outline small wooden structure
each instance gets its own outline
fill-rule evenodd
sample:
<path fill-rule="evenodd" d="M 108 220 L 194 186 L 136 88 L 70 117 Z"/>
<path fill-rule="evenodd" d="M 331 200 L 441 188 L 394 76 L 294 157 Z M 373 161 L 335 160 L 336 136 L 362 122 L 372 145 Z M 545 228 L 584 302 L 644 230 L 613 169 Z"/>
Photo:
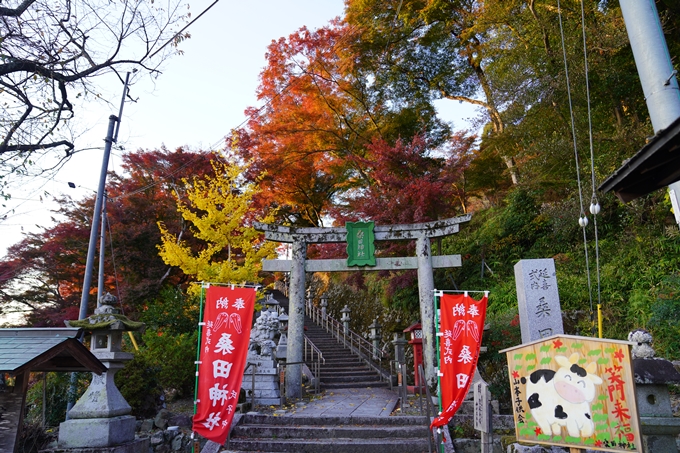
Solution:
<path fill-rule="evenodd" d="M 565 335 L 556 335 L 503 350 L 507 356 L 517 440 L 523 442 L 568 447 L 572 453 L 590 448 L 598 450 L 617 452 L 642 452 L 642 440 L 635 396 L 635 389 L 630 352 L 631 342 Z"/>
<path fill-rule="evenodd" d="M 0 452 L 15 452 L 24 416 L 24 407 L 30 372 L 73 372 L 90 371 L 101 375 L 107 369 L 78 339 L 82 334 L 82 329 L 74 328 L 9 328 L 0 330 L 0 373 L 7 373 L 15 378 L 15 385 L 0 391 Z"/>

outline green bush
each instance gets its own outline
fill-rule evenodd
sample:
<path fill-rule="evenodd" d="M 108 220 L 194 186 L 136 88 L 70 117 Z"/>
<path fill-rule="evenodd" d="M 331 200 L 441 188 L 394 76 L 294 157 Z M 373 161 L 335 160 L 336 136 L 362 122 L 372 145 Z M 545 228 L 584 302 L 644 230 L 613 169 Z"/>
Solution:
<path fill-rule="evenodd" d="M 172 335 L 177 335 L 196 331 L 199 314 L 199 301 L 194 297 L 187 296 L 181 289 L 172 287 L 166 287 L 160 291 L 158 297 L 154 300 L 147 302 L 147 306 L 140 316 L 140 320 L 146 324 L 146 328 L 156 331 L 160 331 Z"/>
<path fill-rule="evenodd" d="M 116 384 L 125 398 L 133 409 L 133 414 L 138 417 L 146 417 L 155 414 L 165 394 L 171 394 L 179 398 L 184 397 L 193 397 L 195 382 L 195 365 L 197 338 L 197 332 L 174 335 L 169 335 L 157 330 L 147 330 L 143 336 L 143 342 L 140 351 L 136 353 L 134 359 L 126 364 L 124 368 L 116 374 Z"/>
<path fill-rule="evenodd" d="M 125 399 L 132 408 L 132 415 L 138 418 L 154 417 L 162 402 L 163 390 L 159 377 L 159 367 L 155 366 L 146 354 L 142 352 L 138 352 L 131 361 L 127 362 L 124 368 L 119 371 L 115 376 L 115 381 L 116 385 Z"/>
<path fill-rule="evenodd" d="M 196 331 L 172 336 L 158 331 L 149 330 L 143 335 L 144 345 L 144 354 L 151 364 L 158 369 L 158 378 L 162 386 L 166 390 L 172 389 L 178 397 L 186 397 L 194 395 L 197 342 L 198 335 Z"/>
<path fill-rule="evenodd" d="M 658 297 L 656 302 L 652 308 L 652 314 L 650 322 L 650 330 L 654 339 L 654 346 L 658 355 L 671 360 L 676 360 L 680 359 L 680 275 L 676 274 L 667 277 L 661 283 Z"/>
<path fill-rule="evenodd" d="M 483 377 L 487 382 L 493 399 L 498 400 L 502 413 L 512 413 L 512 398 L 510 391 L 506 355 L 498 351 L 521 344 L 521 335 L 519 323 L 519 316 L 516 309 L 510 309 L 503 312 L 491 312 L 487 313 L 486 323 L 491 327 L 483 332 L 482 345 L 487 347 L 487 351 L 480 354 L 478 368 Z"/>

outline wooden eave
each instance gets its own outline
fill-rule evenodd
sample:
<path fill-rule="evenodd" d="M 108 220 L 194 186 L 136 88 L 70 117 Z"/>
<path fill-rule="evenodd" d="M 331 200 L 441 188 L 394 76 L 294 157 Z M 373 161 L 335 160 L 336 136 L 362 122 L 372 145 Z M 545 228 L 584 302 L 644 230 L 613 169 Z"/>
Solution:
<path fill-rule="evenodd" d="M 650 193 L 680 180 L 680 117 L 668 127 L 658 132 L 644 147 L 628 160 L 597 188 L 604 193 L 613 191 L 619 199 L 625 203 Z"/>
<path fill-rule="evenodd" d="M 78 336 L 82 333 L 82 329 L 33 329 L 27 328 L 25 329 L 0 329 L 0 372 L 6 372 L 16 375 L 28 372 L 60 372 L 89 371 L 100 374 L 108 369 L 78 340 Z"/>

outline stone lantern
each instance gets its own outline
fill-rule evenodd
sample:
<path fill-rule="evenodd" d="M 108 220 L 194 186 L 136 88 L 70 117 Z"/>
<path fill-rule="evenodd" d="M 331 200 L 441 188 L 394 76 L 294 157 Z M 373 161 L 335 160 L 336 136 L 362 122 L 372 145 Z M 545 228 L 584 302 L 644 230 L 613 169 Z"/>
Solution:
<path fill-rule="evenodd" d="M 99 375 L 94 374 L 91 383 L 83 395 L 68 413 L 68 420 L 60 424 L 58 444 L 60 448 L 92 448 L 109 447 L 131 443 L 135 440 L 136 417 L 130 415 L 131 408 L 114 383 L 114 376 L 124 366 L 124 362 L 131 360 L 134 355 L 122 351 L 122 334 L 126 331 L 135 331 L 144 329 L 144 324 L 132 321 L 120 314 L 110 303 L 115 303 L 116 298 L 108 294 L 102 297 L 102 303 L 91 317 L 82 320 L 65 322 L 71 327 L 78 327 L 91 332 L 91 352 L 107 367 L 107 371 Z M 138 451 L 133 447 L 132 451 Z"/>
<path fill-rule="evenodd" d="M 341 311 L 341 320 L 343 324 L 345 334 L 348 334 L 350 329 L 349 327 L 350 319 L 351 321 L 350 314 L 351 310 L 348 307 L 348 305 L 345 305 L 343 309 L 339 310 Z"/>
<path fill-rule="evenodd" d="M 273 294 L 269 293 L 266 295 L 265 306 L 266 306 L 268 311 L 274 313 L 278 313 L 279 308 L 278 308 L 280 305 L 278 301 L 274 298 L 273 299 Z"/>
<path fill-rule="evenodd" d="M 278 318 L 279 324 L 279 333 L 283 335 L 287 332 L 288 324 L 289 320 L 289 316 L 286 314 L 284 309 L 282 309 L 281 313 Z"/>
<path fill-rule="evenodd" d="M 378 319 L 376 318 L 373 323 L 369 325 L 370 333 L 370 338 L 373 343 L 373 359 L 378 361 L 380 354 L 381 328 L 383 327 L 378 323 Z"/>
<path fill-rule="evenodd" d="M 320 298 L 321 313 L 322 319 L 324 319 L 325 320 L 327 316 L 328 298 L 327 294 L 325 293 L 324 292 Z"/>
<path fill-rule="evenodd" d="M 285 311 L 282 311 L 278 318 L 279 324 L 279 331 L 280 335 L 278 343 L 275 352 L 276 359 L 280 361 L 285 361 L 287 357 L 287 331 L 289 318 Z"/>
<path fill-rule="evenodd" d="M 680 419 L 673 416 L 668 385 L 672 384 L 676 385 L 680 384 L 680 375 L 671 362 L 663 358 L 654 357 L 656 353 L 652 347 L 652 336 L 642 328 L 629 333 L 628 340 L 634 343 L 632 350 L 632 359 L 634 372 L 637 409 L 640 418 L 641 430 L 649 452 L 664 452 L 677 451 L 676 439 L 680 431 Z"/>

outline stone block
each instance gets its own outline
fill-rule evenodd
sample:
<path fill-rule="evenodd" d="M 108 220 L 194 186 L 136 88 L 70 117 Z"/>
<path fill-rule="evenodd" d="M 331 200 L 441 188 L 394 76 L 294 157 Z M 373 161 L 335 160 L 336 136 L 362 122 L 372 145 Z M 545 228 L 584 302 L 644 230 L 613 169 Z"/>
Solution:
<path fill-rule="evenodd" d="M 190 428 L 192 425 L 192 417 L 188 415 L 184 414 L 180 414 L 174 416 L 169 419 L 168 424 L 170 426 L 177 426 L 181 428 Z"/>
<path fill-rule="evenodd" d="M 69 419 L 89 419 L 110 418 L 128 415 L 131 413 L 131 408 L 116 386 L 114 380 L 114 376 L 118 368 L 109 363 L 109 370 L 99 375 L 93 373 L 92 380 L 85 392 L 68 413 Z"/>
<path fill-rule="evenodd" d="M 201 453 L 218 453 L 222 447 L 222 445 L 210 440 L 208 440 L 205 445 L 201 450 Z"/>
<path fill-rule="evenodd" d="M 150 446 L 154 448 L 164 443 L 165 439 L 164 435 L 162 431 L 158 431 L 158 432 L 153 433 L 151 437 L 150 438 Z"/>
<path fill-rule="evenodd" d="M 171 443 L 171 450 L 174 451 L 179 451 L 185 446 L 187 442 L 186 437 L 184 434 L 180 433 L 180 434 L 174 437 Z"/>
<path fill-rule="evenodd" d="M 172 417 L 172 413 L 166 409 L 162 409 L 162 410 L 158 412 L 154 420 L 154 424 L 157 428 L 161 429 L 165 429 L 169 425 L 168 420 Z"/>
<path fill-rule="evenodd" d="M 141 438 L 122 445 L 106 447 L 98 447 L 94 450 L 97 453 L 149 453 L 150 449 L 149 438 Z M 40 451 L 40 453 L 93 453 L 93 448 L 72 448 L 66 449 L 57 447 L 55 448 L 50 448 Z"/>
<path fill-rule="evenodd" d="M 60 424 L 58 444 L 60 448 L 82 448 L 107 447 L 119 445 L 134 441 L 136 424 L 135 417 L 126 415 L 111 418 L 85 419 L 78 419 L 68 420 Z"/>
<path fill-rule="evenodd" d="M 645 384 L 636 384 L 636 397 L 637 409 L 639 416 L 656 417 L 673 417 L 670 401 L 670 395 L 666 384 L 657 385 Z"/>
<path fill-rule="evenodd" d="M 280 404 L 282 399 L 278 398 L 255 398 L 255 404 L 265 406 L 275 406 Z"/>
<path fill-rule="evenodd" d="M 514 267 L 519 311 L 522 342 L 526 343 L 550 336 L 564 333 L 555 268 L 554 259 L 531 259 L 519 261 Z"/>
<path fill-rule="evenodd" d="M 481 451 L 481 441 L 478 439 L 453 439 L 452 442 L 454 448 L 453 448 L 456 453 L 477 453 Z M 495 438 L 492 442 L 491 451 L 494 453 L 503 453 L 503 449 L 501 444 L 500 439 Z"/>
<path fill-rule="evenodd" d="M 278 382 L 270 380 L 263 380 L 261 381 L 257 381 L 256 384 L 255 389 L 258 390 L 258 389 L 265 390 L 278 390 L 279 386 Z"/>
<path fill-rule="evenodd" d="M 142 421 L 140 426 L 139 428 L 139 432 L 144 433 L 146 433 L 152 431 L 154 427 L 154 423 L 153 419 L 147 419 Z"/>

